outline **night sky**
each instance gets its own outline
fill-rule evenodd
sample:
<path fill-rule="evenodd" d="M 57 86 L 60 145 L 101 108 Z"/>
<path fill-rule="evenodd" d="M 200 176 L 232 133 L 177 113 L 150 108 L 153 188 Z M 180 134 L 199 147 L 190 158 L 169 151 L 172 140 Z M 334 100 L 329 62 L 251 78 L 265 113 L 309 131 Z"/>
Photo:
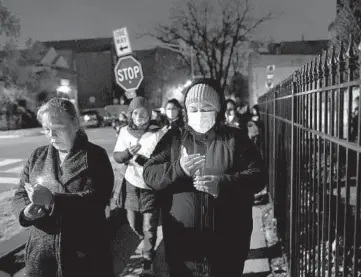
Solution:
<path fill-rule="evenodd" d="M 3 0 L 2 2 L 21 19 L 22 29 L 21 42 L 30 37 L 41 41 L 50 40 L 59 40 L 104 37 L 112 37 L 112 30 L 124 26 L 128 26 L 132 44 L 134 49 L 148 48 L 154 46 L 152 40 L 145 38 L 137 40 L 137 34 L 152 28 L 157 22 L 167 22 L 169 15 L 169 10 L 175 0 Z M 255 13 L 260 14 L 271 11 L 283 14 L 262 28 L 258 36 L 262 38 L 272 38 L 276 41 L 300 40 L 304 34 L 305 40 L 322 39 L 328 39 L 327 27 L 334 18 L 336 11 L 336 0 L 249 0 L 255 7 Z"/>

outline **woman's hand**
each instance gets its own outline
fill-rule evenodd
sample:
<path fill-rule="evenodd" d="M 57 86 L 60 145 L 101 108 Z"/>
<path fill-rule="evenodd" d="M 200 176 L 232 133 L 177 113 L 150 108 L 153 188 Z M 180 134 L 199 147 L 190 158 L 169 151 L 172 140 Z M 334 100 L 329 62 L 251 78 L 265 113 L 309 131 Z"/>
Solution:
<path fill-rule="evenodd" d="M 133 156 L 140 150 L 141 146 L 142 145 L 139 144 L 132 146 L 129 148 L 128 149 L 131 155 L 133 155 Z"/>
<path fill-rule="evenodd" d="M 25 185 L 25 189 L 31 202 L 34 204 L 42 206 L 48 206 L 52 203 L 53 197 L 52 193 L 48 188 L 44 186 L 39 184 L 33 185 L 26 183 Z"/>
<path fill-rule="evenodd" d="M 219 188 L 220 176 L 210 175 L 206 175 L 202 176 L 196 176 L 194 179 L 194 186 L 197 190 L 211 194 L 213 197 L 217 198 L 219 193 Z"/>
<path fill-rule="evenodd" d="M 36 205 L 32 203 L 31 203 L 24 209 L 24 213 L 25 217 L 29 220 L 35 220 L 40 218 L 46 215 L 46 214 L 44 210 L 41 206 Z"/>
<path fill-rule="evenodd" d="M 190 176 L 194 176 L 196 172 L 204 167 L 205 161 L 205 157 L 200 155 L 201 154 L 193 154 L 189 155 L 182 155 L 182 157 L 180 159 L 180 165 L 186 175 Z"/>

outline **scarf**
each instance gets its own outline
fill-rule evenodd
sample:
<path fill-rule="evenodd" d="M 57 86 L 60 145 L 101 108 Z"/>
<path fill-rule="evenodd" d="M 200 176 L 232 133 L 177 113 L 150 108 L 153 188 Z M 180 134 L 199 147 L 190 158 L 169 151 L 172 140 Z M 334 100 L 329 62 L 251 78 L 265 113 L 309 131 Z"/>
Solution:
<path fill-rule="evenodd" d="M 145 128 L 140 129 L 134 126 L 128 125 L 127 130 L 128 128 L 129 133 L 139 140 L 146 132 L 150 131 L 154 132 L 160 129 L 158 128 L 160 127 L 148 124 Z"/>

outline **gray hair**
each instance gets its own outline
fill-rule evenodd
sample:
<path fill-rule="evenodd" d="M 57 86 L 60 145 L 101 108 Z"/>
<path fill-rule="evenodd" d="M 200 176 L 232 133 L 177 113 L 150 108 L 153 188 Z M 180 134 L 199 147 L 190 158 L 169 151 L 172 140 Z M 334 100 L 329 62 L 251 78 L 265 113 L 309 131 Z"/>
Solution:
<path fill-rule="evenodd" d="M 40 123 L 42 123 L 42 118 L 45 113 L 51 113 L 51 115 L 55 115 L 56 116 L 60 113 L 62 112 L 66 114 L 71 120 L 73 122 L 77 124 L 79 123 L 79 118 L 78 113 L 75 107 L 72 102 L 68 99 L 64 98 L 56 97 L 51 99 L 40 107 L 37 113 L 37 118 Z"/>

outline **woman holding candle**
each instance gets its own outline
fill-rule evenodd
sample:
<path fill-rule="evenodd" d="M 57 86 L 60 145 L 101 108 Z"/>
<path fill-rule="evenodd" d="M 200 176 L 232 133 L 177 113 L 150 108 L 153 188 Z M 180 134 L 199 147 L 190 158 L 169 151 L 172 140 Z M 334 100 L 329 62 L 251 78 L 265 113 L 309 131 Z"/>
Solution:
<path fill-rule="evenodd" d="M 106 151 L 102 148 L 88 141 L 87 135 L 80 129 L 79 122 L 75 107 L 69 100 L 60 98 L 53 98 L 39 109 L 37 115 L 49 140 L 49 145 L 39 147 L 33 152 L 25 165 L 13 202 L 14 213 L 23 227 L 30 227 L 30 235 L 27 243 L 25 256 L 26 276 L 30 277 L 107 276 L 113 276 L 112 261 L 109 242 L 107 238 L 106 227 L 105 207 L 111 196 L 114 179 L 113 170 Z"/>
<path fill-rule="evenodd" d="M 143 97 L 138 96 L 132 100 L 128 108 L 128 116 L 129 124 L 121 129 L 114 149 L 114 160 L 121 164 L 127 164 L 121 191 L 117 191 L 118 206 L 127 209 L 127 218 L 132 229 L 139 238 L 144 241 L 142 252 L 142 259 L 143 267 L 141 276 L 146 276 L 154 273 L 154 267 L 153 262 L 155 258 L 155 250 L 157 235 L 157 231 L 159 216 L 159 210 L 156 205 L 157 195 L 153 190 L 146 185 L 143 178 L 143 165 L 147 161 L 159 140 L 166 131 L 161 129 L 157 126 L 152 125 L 150 121 L 152 111 L 149 102 Z"/>
<path fill-rule="evenodd" d="M 166 260 L 169 266 L 171 277 L 186 277 L 201 276 L 224 277 L 240 276 L 249 250 L 250 240 L 252 229 L 252 213 L 253 195 L 264 187 L 261 156 L 249 139 L 245 130 L 230 127 L 222 124 L 225 112 L 224 97 L 221 90 L 212 79 L 202 79 L 193 83 L 189 88 L 185 96 L 186 124 L 184 130 L 172 129 L 165 134 L 158 144 L 149 160 L 144 167 L 144 181 L 155 190 L 163 191 L 161 200 L 163 231 Z"/>

